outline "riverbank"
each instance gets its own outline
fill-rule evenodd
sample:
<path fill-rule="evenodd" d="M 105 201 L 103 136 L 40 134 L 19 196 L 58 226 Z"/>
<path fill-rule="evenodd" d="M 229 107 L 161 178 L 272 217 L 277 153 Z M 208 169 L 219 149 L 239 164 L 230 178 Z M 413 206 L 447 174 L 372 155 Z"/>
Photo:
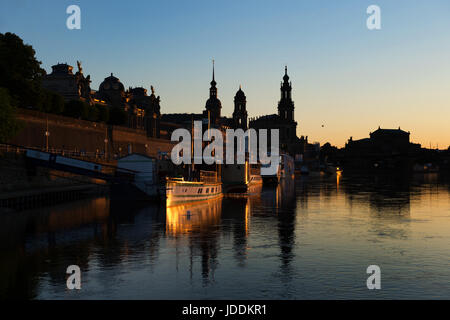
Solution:
<path fill-rule="evenodd" d="M 13 152 L 4 152 L 0 154 L 0 212 L 15 210 L 21 210 L 50 205 L 63 202 L 85 198 L 90 196 L 106 194 L 109 190 L 109 186 L 103 181 L 46 168 L 39 168 L 30 166 L 26 160 L 25 154 Z"/>

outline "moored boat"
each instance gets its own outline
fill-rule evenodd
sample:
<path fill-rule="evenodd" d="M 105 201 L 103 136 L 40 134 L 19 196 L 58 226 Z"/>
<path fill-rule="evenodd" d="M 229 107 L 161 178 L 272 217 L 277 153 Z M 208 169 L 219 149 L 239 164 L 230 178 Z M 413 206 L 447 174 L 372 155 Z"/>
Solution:
<path fill-rule="evenodd" d="M 202 201 L 218 198 L 222 196 L 222 183 L 216 179 L 200 179 L 200 181 L 187 181 L 183 178 L 167 178 L 164 190 L 167 208 L 168 207 L 189 202 Z M 214 172 L 207 172 L 211 174 L 217 174 Z"/>
<path fill-rule="evenodd" d="M 263 184 L 266 185 L 277 185 L 279 182 L 281 178 L 281 168 L 280 170 L 281 164 L 278 164 L 276 171 L 274 174 L 261 174 L 263 180 Z M 270 164 L 266 164 L 261 166 L 263 167 L 261 168 L 265 167 L 267 168 L 271 166 Z"/>
<path fill-rule="evenodd" d="M 262 184 L 263 182 L 260 172 L 260 164 L 250 164 L 247 159 L 247 161 L 243 164 L 222 165 L 222 175 L 223 189 L 225 193 L 248 193 L 251 186 Z"/>
<path fill-rule="evenodd" d="M 295 168 L 294 159 L 290 156 L 287 154 L 281 154 L 281 178 L 291 178 L 295 177 Z"/>

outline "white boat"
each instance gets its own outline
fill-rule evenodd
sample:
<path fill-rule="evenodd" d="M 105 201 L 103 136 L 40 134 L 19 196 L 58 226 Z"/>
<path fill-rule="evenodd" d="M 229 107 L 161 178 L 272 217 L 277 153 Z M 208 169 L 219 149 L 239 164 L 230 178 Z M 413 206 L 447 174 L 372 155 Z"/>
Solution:
<path fill-rule="evenodd" d="M 262 184 L 263 180 L 260 174 L 260 168 L 258 164 L 251 164 L 246 160 L 245 164 L 232 164 L 230 165 L 226 164 L 222 166 L 222 179 L 224 192 L 229 193 L 248 193 L 250 187 L 254 185 Z"/>
<path fill-rule="evenodd" d="M 215 199 L 222 196 L 222 183 L 215 181 L 187 181 L 182 178 L 167 178 L 165 188 L 165 195 L 167 208 L 168 207 L 181 204 L 189 202 L 202 201 L 213 199 Z"/>

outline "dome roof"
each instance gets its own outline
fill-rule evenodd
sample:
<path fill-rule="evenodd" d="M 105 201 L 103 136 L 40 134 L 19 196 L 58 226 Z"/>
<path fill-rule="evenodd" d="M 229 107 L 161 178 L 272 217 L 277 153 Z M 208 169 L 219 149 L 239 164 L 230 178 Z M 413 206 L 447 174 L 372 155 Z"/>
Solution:
<path fill-rule="evenodd" d="M 289 76 L 287 74 L 287 66 L 285 66 L 285 74 L 283 78 L 284 82 L 288 82 L 289 78 Z"/>
<path fill-rule="evenodd" d="M 101 91 L 106 90 L 110 90 L 125 91 L 125 89 L 123 85 L 118 78 L 114 77 L 112 73 L 111 72 L 111 76 L 108 77 L 104 79 L 104 80 L 100 85 L 99 90 Z"/>
<path fill-rule="evenodd" d="M 242 91 L 241 87 L 241 85 L 239 89 L 236 93 L 235 97 L 236 99 L 240 99 L 241 100 L 246 99 L 245 93 Z"/>
<path fill-rule="evenodd" d="M 210 97 L 206 102 L 206 109 L 210 110 L 211 109 L 219 109 L 223 106 L 221 106 L 221 102 L 218 98 L 214 97 Z"/>

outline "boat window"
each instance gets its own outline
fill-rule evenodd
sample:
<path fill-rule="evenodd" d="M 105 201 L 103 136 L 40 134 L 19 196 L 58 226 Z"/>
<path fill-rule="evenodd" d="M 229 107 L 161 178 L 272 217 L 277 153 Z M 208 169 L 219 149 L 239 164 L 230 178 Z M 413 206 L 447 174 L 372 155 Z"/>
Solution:
<path fill-rule="evenodd" d="M 206 188 L 206 192 L 204 193 L 209 193 L 209 188 Z"/>
<path fill-rule="evenodd" d="M 202 188 L 199 188 L 198 191 L 199 194 L 202 193 Z"/>

